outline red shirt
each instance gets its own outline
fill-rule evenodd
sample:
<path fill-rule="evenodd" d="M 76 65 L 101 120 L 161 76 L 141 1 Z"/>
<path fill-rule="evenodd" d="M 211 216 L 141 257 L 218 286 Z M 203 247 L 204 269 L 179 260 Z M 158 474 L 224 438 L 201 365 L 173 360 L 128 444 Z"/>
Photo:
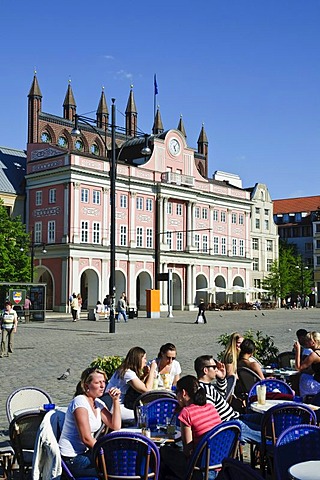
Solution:
<path fill-rule="evenodd" d="M 183 408 L 178 418 L 182 423 L 191 428 L 194 445 L 197 445 L 203 435 L 217 425 L 221 423 L 221 419 L 218 412 L 215 407 L 212 403 L 207 403 L 202 406 L 192 404 Z"/>

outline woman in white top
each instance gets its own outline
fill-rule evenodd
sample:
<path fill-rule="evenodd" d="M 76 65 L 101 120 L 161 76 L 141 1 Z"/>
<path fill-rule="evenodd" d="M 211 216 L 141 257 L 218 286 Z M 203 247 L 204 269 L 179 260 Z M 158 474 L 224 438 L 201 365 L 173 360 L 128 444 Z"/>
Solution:
<path fill-rule="evenodd" d="M 158 382 L 158 387 L 164 387 L 163 380 L 162 374 L 170 374 L 170 389 L 173 385 L 175 386 L 180 377 L 181 372 L 181 368 L 180 364 L 176 359 L 177 353 L 175 345 L 171 343 L 166 343 L 160 347 L 160 350 L 156 359 L 155 360 L 157 366 Z"/>
<path fill-rule="evenodd" d="M 125 396 L 130 386 L 138 393 L 143 393 L 151 390 L 152 388 L 156 367 L 156 363 L 154 361 L 147 367 L 147 362 L 146 353 L 144 349 L 140 347 L 134 347 L 129 350 L 123 362 L 113 375 L 108 383 L 106 391 L 107 391 L 111 388 L 115 387 L 119 388 L 121 392 L 120 403 L 121 414 L 122 420 L 134 420 L 134 411 L 124 406 Z"/>
<path fill-rule="evenodd" d="M 117 430 L 121 428 L 120 400 L 120 389 L 113 388 L 108 392 L 112 399 L 113 405 L 112 415 L 104 403 L 99 399 L 104 393 L 106 381 L 106 377 L 105 372 L 94 367 L 95 368 L 88 368 L 81 374 L 81 380 L 78 385 L 75 396 L 69 405 L 66 413 L 63 427 L 59 442 L 61 454 L 67 465 L 74 476 L 96 477 L 97 474 L 92 462 L 91 452 L 96 440 L 93 435 L 101 426 L 101 421 L 112 429 Z"/>

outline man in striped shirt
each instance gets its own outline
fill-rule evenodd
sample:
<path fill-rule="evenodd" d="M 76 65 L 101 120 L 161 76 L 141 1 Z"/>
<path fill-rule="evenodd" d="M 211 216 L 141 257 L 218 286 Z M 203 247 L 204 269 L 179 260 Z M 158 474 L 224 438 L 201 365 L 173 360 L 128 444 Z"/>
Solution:
<path fill-rule="evenodd" d="M 211 355 L 204 355 L 197 358 L 194 363 L 194 367 L 200 384 L 206 391 L 207 401 L 213 403 L 219 414 L 222 421 L 237 420 L 241 423 L 241 440 L 246 442 L 248 441 L 261 442 L 261 414 L 248 414 L 240 415 L 240 413 L 234 410 L 230 404 L 226 402 L 225 398 L 227 386 L 226 373 L 225 365 L 220 362 L 216 362 Z M 216 384 L 211 383 L 216 379 Z"/>

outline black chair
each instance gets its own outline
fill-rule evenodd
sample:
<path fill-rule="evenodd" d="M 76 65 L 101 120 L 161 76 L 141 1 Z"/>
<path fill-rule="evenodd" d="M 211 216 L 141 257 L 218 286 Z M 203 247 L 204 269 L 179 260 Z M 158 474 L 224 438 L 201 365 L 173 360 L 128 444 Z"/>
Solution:
<path fill-rule="evenodd" d="M 261 381 L 261 378 L 252 370 L 246 367 L 241 367 L 237 370 L 238 378 L 236 386 L 236 396 L 241 399 L 247 404 L 248 395 L 251 389 L 256 383 Z"/>
<path fill-rule="evenodd" d="M 222 463 L 222 469 L 219 473 L 216 479 L 217 480 L 263 480 L 263 477 L 256 471 L 248 465 L 236 459 L 232 458 L 225 458 Z"/>
<path fill-rule="evenodd" d="M 279 368 L 291 368 L 290 360 L 295 360 L 295 353 L 291 351 L 284 351 L 286 352 L 281 352 L 277 357 L 277 361 Z"/>

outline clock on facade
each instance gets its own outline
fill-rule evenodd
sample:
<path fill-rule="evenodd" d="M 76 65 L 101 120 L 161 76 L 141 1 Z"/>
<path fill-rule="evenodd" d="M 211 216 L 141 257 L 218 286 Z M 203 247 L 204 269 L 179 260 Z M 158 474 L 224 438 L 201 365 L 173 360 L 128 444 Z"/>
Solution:
<path fill-rule="evenodd" d="M 179 141 L 175 138 L 172 138 L 169 142 L 169 150 L 172 155 L 177 155 L 179 154 L 181 149 Z"/>

